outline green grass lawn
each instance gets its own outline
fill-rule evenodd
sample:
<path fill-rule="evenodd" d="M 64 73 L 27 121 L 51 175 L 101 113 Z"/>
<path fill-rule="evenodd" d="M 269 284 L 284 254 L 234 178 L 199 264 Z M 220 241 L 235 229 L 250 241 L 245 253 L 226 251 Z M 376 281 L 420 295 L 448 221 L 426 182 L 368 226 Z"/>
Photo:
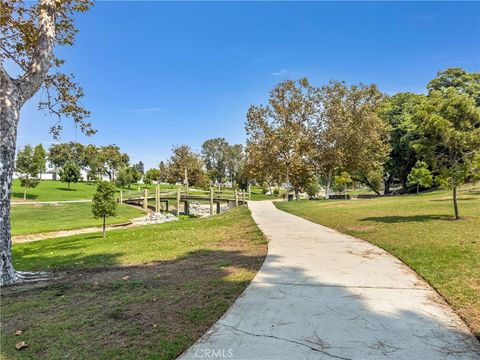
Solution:
<path fill-rule="evenodd" d="M 72 183 L 69 191 L 67 184 L 60 181 L 48 180 L 42 180 L 36 188 L 29 188 L 27 191 L 27 201 L 54 201 L 77 200 L 91 199 L 96 189 L 97 183 L 93 182 L 84 182 Z M 18 179 L 13 179 L 12 192 L 11 197 L 13 201 L 23 201 L 23 190 Z M 140 188 L 141 190 L 145 188 L 154 189 L 155 185 L 132 184 L 130 188 L 123 188 L 123 192 L 136 191 Z M 160 184 L 161 189 L 175 189 L 176 186 L 165 184 Z M 116 190 L 119 194 L 120 189 Z"/>
<path fill-rule="evenodd" d="M 57 359 L 61 358 L 84 359 L 174 359 L 198 338 L 222 315 L 245 288 L 261 265 L 266 252 L 265 240 L 244 206 L 216 216 L 202 219 L 186 219 L 168 223 L 120 230 L 108 233 L 106 239 L 102 239 L 100 234 L 88 234 L 13 245 L 13 259 L 18 270 L 50 270 L 62 277 L 48 283 L 26 284 L 2 289 L 1 298 L 2 308 L 1 357 L 8 359 Z M 28 343 L 29 347 L 18 352 L 14 345 L 22 340 Z M 22 336 L 13 336 L 17 330 L 23 331 Z"/>
<path fill-rule="evenodd" d="M 438 191 L 424 194 L 361 200 L 342 201 L 344 200 L 283 202 L 275 203 L 278 208 L 307 219 L 376 244 L 400 259 L 410 266 L 442 294 L 471 327 L 480 338 L 480 186 L 466 186 L 460 191 L 459 202 L 460 214 L 464 220 L 452 221 L 453 211 L 450 192 Z"/>
<path fill-rule="evenodd" d="M 255 200 L 253 201 L 260 200 L 270 200 L 278 198 L 276 196 L 268 195 L 263 194 L 263 190 L 261 187 L 253 186 L 251 188 L 251 200 Z"/>
<path fill-rule="evenodd" d="M 57 204 L 13 205 L 11 208 L 11 218 L 12 234 L 15 235 L 29 234 L 54 231 L 75 229 L 102 225 L 102 219 L 94 219 L 91 209 L 91 203 L 61 203 Z M 126 222 L 133 218 L 142 216 L 145 214 L 141 209 L 126 205 L 118 205 L 116 216 L 107 218 L 107 224 L 116 224 Z"/>

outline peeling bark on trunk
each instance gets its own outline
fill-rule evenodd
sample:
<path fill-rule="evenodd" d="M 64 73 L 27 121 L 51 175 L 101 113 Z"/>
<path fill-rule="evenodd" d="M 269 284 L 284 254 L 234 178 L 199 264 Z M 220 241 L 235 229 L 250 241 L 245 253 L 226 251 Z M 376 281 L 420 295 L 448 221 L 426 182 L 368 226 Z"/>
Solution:
<path fill-rule="evenodd" d="M 14 101 L 15 94 L 13 84 L 9 84 L 3 77 L 0 86 L 0 232 L 1 244 L 0 267 L 1 271 L 0 286 L 11 284 L 18 281 L 17 275 L 13 267 L 11 253 L 10 203 L 10 199 L 12 180 L 14 168 L 14 160 L 16 145 L 17 134 L 16 134 L 19 117 L 19 111 L 20 107 L 18 101 Z"/>
<path fill-rule="evenodd" d="M 1 245 L 0 264 L 0 286 L 7 285 L 36 278 L 36 274 L 16 272 L 13 267 L 11 252 L 10 199 L 18 126 L 20 110 L 25 102 L 36 93 L 44 81 L 50 67 L 55 37 L 55 0 L 41 0 L 38 22 L 39 36 L 29 64 L 24 74 L 17 79 L 12 79 L 5 70 L 2 63 L 0 63 L 0 241 Z M 39 275 L 38 279 L 45 279 L 44 274 Z"/>

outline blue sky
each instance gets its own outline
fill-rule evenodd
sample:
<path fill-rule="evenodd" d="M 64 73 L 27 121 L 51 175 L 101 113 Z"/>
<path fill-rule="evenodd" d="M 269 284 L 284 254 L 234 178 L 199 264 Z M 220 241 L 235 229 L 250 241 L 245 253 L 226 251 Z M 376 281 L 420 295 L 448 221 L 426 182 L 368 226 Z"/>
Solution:
<path fill-rule="evenodd" d="M 61 141 L 77 141 L 102 145 L 114 143 L 131 155 L 132 162 L 143 160 L 149 168 L 168 157 L 172 144 L 188 144 L 198 150 L 205 139 L 224 136 L 230 143 L 243 143 L 245 114 L 250 104 L 264 103 L 272 86 L 283 79 L 307 76 L 314 85 L 322 85 L 331 79 L 344 80 L 350 83 L 376 83 L 382 91 L 391 94 L 402 91 L 424 92 L 426 84 L 440 70 L 450 67 L 462 67 L 469 71 L 480 72 L 480 2 L 438 2 L 335 2 L 118 2 L 99 1 L 89 12 L 78 16 L 79 33 L 74 47 L 62 49 L 61 54 L 67 61 L 65 70 L 74 73 L 86 92 L 83 102 L 92 113 L 91 120 L 99 133 L 88 139 L 66 119 Z M 18 145 L 53 142 L 48 130 L 54 119 L 35 110 L 40 94 L 26 105 L 22 112 L 18 137 Z"/>

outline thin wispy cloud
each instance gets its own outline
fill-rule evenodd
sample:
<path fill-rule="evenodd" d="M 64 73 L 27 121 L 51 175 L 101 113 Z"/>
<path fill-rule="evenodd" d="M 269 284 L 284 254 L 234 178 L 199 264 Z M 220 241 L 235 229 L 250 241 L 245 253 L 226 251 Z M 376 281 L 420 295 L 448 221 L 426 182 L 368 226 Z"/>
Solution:
<path fill-rule="evenodd" d="M 282 76 L 291 75 L 292 73 L 292 71 L 288 69 L 282 69 L 279 71 L 270 73 L 271 76 Z"/>
<path fill-rule="evenodd" d="M 161 107 L 149 107 L 145 108 L 139 108 L 125 109 L 122 111 L 127 112 L 153 112 L 162 111 L 166 111 L 166 109 Z"/>

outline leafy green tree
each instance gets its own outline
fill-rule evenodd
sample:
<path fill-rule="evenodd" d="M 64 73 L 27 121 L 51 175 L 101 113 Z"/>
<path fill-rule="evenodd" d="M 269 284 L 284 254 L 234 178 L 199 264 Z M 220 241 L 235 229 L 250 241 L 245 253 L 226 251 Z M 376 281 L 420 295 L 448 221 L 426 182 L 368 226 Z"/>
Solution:
<path fill-rule="evenodd" d="M 168 181 L 169 171 L 167 167 L 162 160 L 159 165 L 159 179 L 158 177 L 159 182 L 166 182 Z"/>
<path fill-rule="evenodd" d="M 433 184 L 433 177 L 426 163 L 422 161 L 417 161 L 417 162 L 408 175 L 408 183 L 416 185 L 416 191 L 419 195 L 419 186 L 427 187 L 431 187 Z"/>
<path fill-rule="evenodd" d="M 155 168 L 150 168 L 152 169 L 147 170 L 144 176 L 144 183 L 148 185 L 152 184 L 154 182 L 159 182 L 160 176 L 160 170 Z"/>
<path fill-rule="evenodd" d="M 242 144 L 236 144 L 234 145 L 229 145 L 226 152 L 226 170 L 229 177 L 232 182 L 232 184 L 234 187 L 236 182 L 241 180 L 242 175 L 245 164 L 245 155 Z"/>
<path fill-rule="evenodd" d="M 347 195 L 348 191 L 348 186 L 353 183 L 353 181 L 349 173 L 344 171 L 345 172 L 341 172 L 341 174 L 334 177 L 334 183 L 339 191 L 344 191 L 345 196 L 345 200 L 349 196 Z"/>
<path fill-rule="evenodd" d="M 200 156 L 196 153 L 192 151 L 190 147 L 186 145 L 181 145 L 172 147 L 172 155 L 169 160 L 168 165 L 168 182 L 174 184 L 185 179 L 185 173 L 187 174 L 188 180 L 188 185 L 204 187 L 208 184 L 208 179 L 204 170 L 203 169 L 203 163 Z"/>
<path fill-rule="evenodd" d="M 319 114 L 315 117 L 314 130 L 315 138 L 314 157 L 317 169 L 326 179 L 326 197 L 328 197 L 333 174 L 341 169 L 349 172 L 354 180 L 365 184 L 378 193 L 376 186 L 372 179 L 376 177 L 378 173 L 383 171 L 383 166 L 387 159 L 390 149 L 388 142 L 388 125 L 380 118 L 378 110 L 384 99 L 383 95 L 374 84 L 368 85 L 357 85 L 347 86 L 344 82 L 332 81 L 327 85 L 322 87 L 319 110 Z"/>
<path fill-rule="evenodd" d="M 316 197 L 320 190 L 320 187 L 319 182 L 317 178 L 313 177 L 308 184 L 305 189 L 310 198 Z"/>
<path fill-rule="evenodd" d="M 411 119 L 415 111 L 415 106 L 421 102 L 425 96 L 411 93 L 399 93 L 385 99 L 381 105 L 379 110 L 379 114 L 389 127 L 389 142 L 391 149 L 388 159 L 384 166 L 383 183 L 384 181 L 384 193 L 389 194 L 391 185 L 394 179 L 399 179 L 401 185 L 404 191 L 407 192 L 408 175 L 418 159 L 417 154 L 412 144 L 418 137 L 415 131 L 415 127 Z"/>
<path fill-rule="evenodd" d="M 207 172 L 212 180 L 217 180 L 220 182 L 225 178 L 226 174 L 226 161 L 227 153 L 229 146 L 228 142 L 223 138 L 214 138 L 205 141 L 202 145 L 201 155 L 205 165 Z"/>
<path fill-rule="evenodd" d="M 456 219 L 459 218 L 457 199 L 457 187 L 464 183 L 475 167 L 476 161 L 480 151 L 480 108 L 476 106 L 476 102 L 470 95 L 460 92 L 456 88 L 451 87 L 443 91 L 432 91 L 426 99 L 418 106 L 412 119 L 415 123 L 419 138 L 414 145 L 419 155 L 428 162 L 436 173 L 436 181 L 441 187 L 452 189 L 454 213 Z"/>
<path fill-rule="evenodd" d="M 34 150 L 33 157 L 33 161 L 34 161 L 38 171 L 39 179 L 41 179 L 41 174 L 45 172 L 46 170 L 46 157 L 47 155 L 45 150 L 42 144 L 38 144 L 35 148 Z"/>
<path fill-rule="evenodd" d="M 144 168 L 144 163 L 141 161 L 139 161 L 139 162 L 133 165 L 132 167 L 134 168 L 143 175 L 145 173 Z"/>
<path fill-rule="evenodd" d="M 132 181 L 133 184 L 137 184 L 142 178 L 142 172 L 139 171 L 137 167 L 133 166 L 128 168 L 127 168 L 131 175 Z"/>
<path fill-rule="evenodd" d="M 129 168 L 125 167 L 119 169 L 117 174 L 116 177 L 115 182 L 118 187 L 124 188 L 128 187 L 129 189 L 133 181 L 132 173 Z"/>
<path fill-rule="evenodd" d="M 103 239 L 106 235 L 106 217 L 112 216 L 116 215 L 117 204 L 115 196 L 116 189 L 114 183 L 108 182 L 103 181 L 98 183 L 97 188 L 92 200 L 92 212 L 95 218 L 103 218 Z"/>
<path fill-rule="evenodd" d="M 34 159 L 34 152 L 31 145 L 26 145 L 24 148 L 19 150 L 17 156 L 16 165 L 15 169 L 19 177 L 21 185 L 24 189 L 24 199 L 26 199 L 27 193 L 27 189 L 36 187 L 40 181 L 38 177 L 39 171 L 38 163 Z"/>
<path fill-rule="evenodd" d="M 314 172 L 314 168 L 309 156 L 312 140 L 309 129 L 309 124 L 314 118 L 318 111 L 318 89 L 312 86 L 305 77 L 297 81 L 287 80 L 279 83 L 271 90 L 268 105 L 252 106 L 248 109 L 246 126 L 247 138 L 247 158 L 246 165 L 250 178 L 260 181 L 264 181 L 280 183 L 284 182 L 289 189 L 293 188 L 296 194 L 307 185 Z"/>
<path fill-rule="evenodd" d="M 72 162 L 76 164 L 80 167 L 86 167 L 88 162 L 87 162 L 85 150 L 87 150 L 83 144 L 76 142 L 68 142 L 66 143 L 60 143 L 51 145 L 48 152 L 48 159 L 54 166 L 62 168 L 68 162 Z"/>
<path fill-rule="evenodd" d="M 68 186 L 69 191 L 70 189 L 71 182 L 76 183 L 81 179 L 80 168 L 77 164 L 71 161 L 70 161 L 66 163 L 65 164 L 59 173 L 61 182 L 66 182 Z"/>
<path fill-rule="evenodd" d="M 121 168 L 127 167 L 129 163 L 129 157 L 126 153 L 122 153 L 117 145 L 113 144 L 111 145 L 105 146 L 100 149 L 100 157 L 105 165 L 106 173 L 108 174 L 110 181 L 115 181 L 115 173 Z"/>
<path fill-rule="evenodd" d="M 469 73 L 461 68 L 449 68 L 443 71 L 440 71 L 434 79 L 430 81 L 427 88 L 430 94 L 433 91 L 439 91 L 445 93 L 450 88 L 455 88 L 460 93 L 467 94 L 473 98 L 476 103 L 476 105 L 480 107 L 480 73 Z"/>
<path fill-rule="evenodd" d="M 103 175 L 106 171 L 104 162 L 102 158 L 101 149 L 94 145 L 90 144 L 85 147 L 84 154 L 86 162 L 88 169 L 87 176 L 87 180 L 92 181 L 101 181 Z"/>

